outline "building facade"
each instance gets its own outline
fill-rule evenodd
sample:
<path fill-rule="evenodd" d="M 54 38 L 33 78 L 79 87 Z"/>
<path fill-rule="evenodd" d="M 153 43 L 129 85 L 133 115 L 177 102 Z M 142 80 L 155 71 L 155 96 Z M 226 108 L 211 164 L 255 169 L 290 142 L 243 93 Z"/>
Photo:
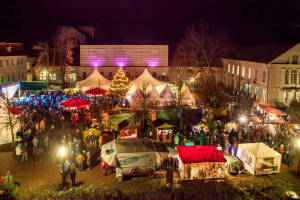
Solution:
<path fill-rule="evenodd" d="M 3 88 L 3 86 L 12 84 L 21 81 L 26 81 L 27 79 L 27 54 L 22 43 L 0 43 L 0 84 Z"/>
<path fill-rule="evenodd" d="M 300 100 L 300 44 L 289 44 L 285 45 L 258 45 L 241 50 L 241 57 L 232 59 L 222 59 L 223 65 L 222 82 L 225 87 L 235 91 L 239 91 L 241 90 L 248 94 L 258 101 L 275 103 L 280 102 L 288 105 L 294 99 Z"/>
<path fill-rule="evenodd" d="M 82 80 L 89 76 L 92 72 L 94 67 L 97 67 L 100 73 L 107 79 L 112 80 L 118 69 L 118 67 L 123 67 L 126 72 L 127 77 L 133 80 L 143 73 L 145 68 L 157 79 L 163 81 L 167 81 L 171 78 L 169 77 L 168 54 L 168 45 L 80 45 L 80 66 L 78 70 L 78 77 L 76 77 L 76 80 Z"/>

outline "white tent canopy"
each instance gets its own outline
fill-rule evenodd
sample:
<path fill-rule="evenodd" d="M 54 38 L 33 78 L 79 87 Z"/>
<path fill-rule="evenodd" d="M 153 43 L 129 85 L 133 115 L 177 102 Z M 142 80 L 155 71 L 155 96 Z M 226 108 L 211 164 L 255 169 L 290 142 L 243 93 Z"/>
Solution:
<path fill-rule="evenodd" d="M 248 143 L 244 144 L 239 144 L 238 146 L 237 157 L 244 162 L 245 167 L 248 171 L 254 175 L 265 174 L 279 173 L 282 156 L 281 154 L 269 147 L 263 143 Z"/>
<path fill-rule="evenodd" d="M 149 96 L 150 100 L 152 98 L 160 98 L 160 96 L 156 89 L 157 88 L 152 88 L 151 93 L 150 91 Z"/>
<path fill-rule="evenodd" d="M 168 83 L 165 88 L 161 94 L 162 98 L 169 99 L 174 99 L 175 98 L 173 94 L 169 85 Z"/>
<path fill-rule="evenodd" d="M 151 83 L 150 83 L 146 89 L 146 94 L 149 94 L 152 90 L 153 87 Z"/>
<path fill-rule="evenodd" d="M 104 88 L 108 87 L 111 82 L 111 81 L 102 76 L 97 69 L 98 68 L 94 68 L 94 70 L 91 75 L 84 80 L 76 82 L 76 86 L 81 88 L 84 91 L 93 88 L 99 87 Z"/>
<path fill-rule="evenodd" d="M 152 76 L 146 68 L 145 68 L 144 72 L 137 78 L 134 80 L 133 81 L 134 84 L 139 87 L 145 87 L 147 88 L 151 82 L 152 87 L 158 87 L 156 86 L 166 85 L 166 82 L 163 82 L 156 79 Z"/>
<path fill-rule="evenodd" d="M 9 120 L 8 109 L 5 105 L 1 105 L 4 107 L 0 108 L 0 144 L 11 143 L 12 141 L 11 128 L 10 130 Z M 16 139 L 16 132 L 19 130 L 20 126 L 19 120 L 12 114 L 11 115 L 13 127 L 14 139 Z"/>
<path fill-rule="evenodd" d="M 128 92 L 126 93 L 125 98 L 126 99 L 130 100 L 131 96 L 133 95 L 137 88 L 135 84 L 133 83 L 130 88 Z"/>
<path fill-rule="evenodd" d="M 181 90 L 182 94 L 182 99 L 184 104 L 186 104 L 194 106 L 196 102 L 196 99 L 195 98 L 190 91 L 189 88 L 184 85 L 185 87 L 184 91 L 183 89 L 182 91 L 183 87 L 182 88 Z"/>

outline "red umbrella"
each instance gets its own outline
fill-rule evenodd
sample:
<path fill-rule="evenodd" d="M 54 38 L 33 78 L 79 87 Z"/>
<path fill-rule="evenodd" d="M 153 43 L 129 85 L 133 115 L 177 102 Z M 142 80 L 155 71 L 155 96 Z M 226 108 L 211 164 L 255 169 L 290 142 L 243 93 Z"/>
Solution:
<path fill-rule="evenodd" d="M 24 108 L 13 107 L 9 107 L 10 112 L 14 115 L 18 115 L 22 114 L 25 110 Z"/>
<path fill-rule="evenodd" d="M 105 97 L 108 91 L 104 89 L 97 88 L 93 88 L 95 89 L 91 89 L 84 92 L 87 94 L 94 95 L 101 95 L 102 93 L 103 97 L 104 95 Z"/>
<path fill-rule="evenodd" d="M 71 98 L 73 99 L 69 99 L 64 101 L 59 104 L 59 106 L 66 108 L 80 108 L 85 107 L 90 105 L 91 101 L 89 100 L 82 99 L 78 98 Z"/>

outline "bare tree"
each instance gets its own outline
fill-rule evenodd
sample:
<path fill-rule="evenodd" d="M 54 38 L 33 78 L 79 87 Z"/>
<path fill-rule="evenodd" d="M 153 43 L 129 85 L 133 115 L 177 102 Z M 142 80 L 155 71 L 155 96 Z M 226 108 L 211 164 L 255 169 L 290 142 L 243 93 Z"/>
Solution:
<path fill-rule="evenodd" d="M 41 71 L 43 66 L 48 68 L 49 66 L 49 59 L 50 49 L 49 45 L 47 41 L 43 41 L 45 42 L 38 42 L 35 46 L 34 44 L 33 49 L 38 51 L 38 56 L 36 60 L 36 64 L 35 65 L 34 70 L 36 77 Z"/>
<path fill-rule="evenodd" d="M 187 66 L 196 67 L 201 76 L 197 75 L 198 79 L 198 82 L 202 84 L 204 90 L 206 90 L 209 95 L 212 106 L 216 109 L 217 95 L 218 91 L 216 78 L 215 78 L 213 69 L 219 62 L 220 57 L 228 52 L 229 47 L 229 43 L 226 36 L 225 32 L 214 27 L 207 23 L 201 22 L 196 25 L 188 27 L 185 36 L 179 44 L 175 52 L 175 63 L 180 63 L 181 66 Z"/>

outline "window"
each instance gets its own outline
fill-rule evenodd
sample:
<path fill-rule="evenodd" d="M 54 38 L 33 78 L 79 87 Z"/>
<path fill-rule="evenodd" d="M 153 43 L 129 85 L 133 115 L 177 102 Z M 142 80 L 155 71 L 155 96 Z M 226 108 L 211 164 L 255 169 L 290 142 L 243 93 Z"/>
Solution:
<path fill-rule="evenodd" d="M 288 84 L 289 83 L 288 79 L 289 71 L 288 69 L 286 70 L 285 71 L 285 84 Z"/>
<path fill-rule="evenodd" d="M 12 76 L 12 81 L 14 81 L 14 73 Z"/>
<path fill-rule="evenodd" d="M 22 71 L 22 79 L 24 79 L 24 73 Z"/>
<path fill-rule="evenodd" d="M 228 73 L 230 73 L 230 64 L 228 64 Z"/>
<path fill-rule="evenodd" d="M 104 72 L 100 72 L 101 75 L 104 76 Z"/>
<path fill-rule="evenodd" d="M 4 61 L 0 60 L 0 67 L 3 67 L 3 62 Z"/>
<path fill-rule="evenodd" d="M 50 74 L 50 80 L 56 80 L 56 73 L 52 73 L 54 74 Z"/>
<path fill-rule="evenodd" d="M 10 82 L 10 75 L 8 75 L 7 78 L 7 82 Z"/>
<path fill-rule="evenodd" d="M 155 79 L 157 77 L 157 73 L 155 72 L 153 72 L 152 75 Z"/>
<path fill-rule="evenodd" d="M 165 72 L 162 72 L 161 76 L 161 80 L 166 80 L 166 76 Z"/>
<path fill-rule="evenodd" d="M 46 80 L 46 73 L 40 73 L 40 80 Z"/>
<path fill-rule="evenodd" d="M 135 77 L 136 79 L 139 75 L 138 72 L 135 72 Z"/>
<path fill-rule="evenodd" d="M 17 65 L 20 65 L 20 61 L 21 60 L 17 59 Z"/>
<path fill-rule="evenodd" d="M 242 67 L 242 77 L 246 76 L 245 75 L 245 67 Z"/>
<path fill-rule="evenodd" d="M 130 72 L 126 72 L 126 78 L 127 76 L 130 81 Z"/>
<path fill-rule="evenodd" d="M 1 76 L 1 84 L 4 84 L 4 76 Z"/>
<path fill-rule="evenodd" d="M 76 82 L 76 74 L 70 74 L 70 82 L 72 83 Z M 56 73 L 55 75 L 55 80 L 56 78 Z M 53 76 L 54 78 L 54 73 Z"/>
<path fill-rule="evenodd" d="M 264 82 L 265 84 L 266 80 L 266 71 L 263 71 L 263 75 L 262 82 Z"/>
<path fill-rule="evenodd" d="M 21 60 L 21 65 L 23 65 L 24 64 L 23 59 L 19 59 Z"/>
<path fill-rule="evenodd" d="M 267 100 L 267 91 L 265 90 L 263 90 L 262 94 L 263 98 L 263 102 L 266 102 Z"/>
<path fill-rule="evenodd" d="M 20 80 L 21 76 L 19 72 L 18 75 L 18 80 Z"/>
<path fill-rule="evenodd" d="M 250 80 L 251 76 L 251 68 L 248 68 L 248 77 Z"/>
<path fill-rule="evenodd" d="M 257 80 L 258 73 L 258 69 L 256 69 L 255 72 L 255 79 Z"/>
<path fill-rule="evenodd" d="M 27 71 L 30 72 L 30 64 L 31 63 L 27 62 Z"/>
<path fill-rule="evenodd" d="M 235 69 L 235 65 L 232 65 L 232 74 L 234 74 Z"/>
<path fill-rule="evenodd" d="M 109 78 L 107 79 L 112 80 L 112 72 L 109 72 Z"/>
<path fill-rule="evenodd" d="M 291 84 L 296 84 L 297 74 L 297 70 L 291 70 Z"/>
<path fill-rule="evenodd" d="M 6 66 L 9 66 L 9 60 L 6 60 Z"/>
<path fill-rule="evenodd" d="M 87 75 L 86 72 L 83 72 L 82 78 L 84 79 L 82 80 L 86 79 Z"/>
<path fill-rule="evenodd" d="M 297 64 L 298 62 L 298 55 L 293 55 L 292 60 L 292 64 Z"/>
<path fill-rule="evenodd" d="M 12 58 L 11 60 L 11 66 L 15 65 L 14 64 L 14 60 Z"/>
<path fill-rule="evenodd" d="M 237 76 L 239 76 L 239 74 L 240 66 L 237 66 Z"/>

